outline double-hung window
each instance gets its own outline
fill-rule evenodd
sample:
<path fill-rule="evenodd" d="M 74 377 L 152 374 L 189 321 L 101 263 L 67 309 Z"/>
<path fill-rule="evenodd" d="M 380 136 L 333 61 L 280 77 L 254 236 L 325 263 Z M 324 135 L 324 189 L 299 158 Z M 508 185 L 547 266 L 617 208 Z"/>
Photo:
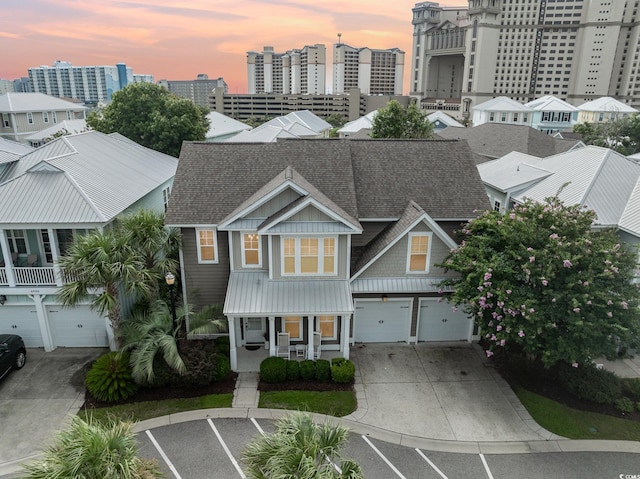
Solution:
<path fill-rule="evenodd" d="M 337 258 L 336 255 L 336 243 L 337 239 L 334 237 L 285 237 L 282 241 L 282 267 L 283 275 L 335 275 Z"/>
<path fill-rule="evenodd" d="M 318 316 L 318 327 L 321 334 L 321 339 L 333 340 L 337 339 L 337 316 Z"/>
<path fill-rule="evenodd" d="M 407 255 L 407 273 L 424 273 L 429 271 L 430 247 L 431 245 L 432 233 L 424 233 L 409 233 L 409 243 Z"/>
<path fill-rule="evenodd" d="M 42 113 L 43 117 L 43 122 L 45 123 L 49 123 L 49 114 L 48 112 L 44 112 Z"/>
<path fill-rule="evenodd" d="M 7 239 L 9 243 L 9 246 L 11 253 L 26 254 L 28 253 L 26 243 L 25 233 L 24 230 L 7 230 Z"/>
<path fill-rule="evenodd" d="M 196 235 L 198 259 L 198 263 L 218 263 L 216 229 L 210 229 L 198 228 L 196 231 Z"/>
<path fill-rule="evenodd" d="M 260 236 L 256 233 L 242 233 L 242 267 L 261 267 L 262 263 L 261 259 Z"/>
<path fill-rule="evenodd" d="M 288 316 L 283 318 L 284 326 L 284 331 L 290 334 L 290 340 L 296 340 L 298 341 L 303 339 L 303 329 L 302 322 L 303 318 L 300 316 Z"/>
<path fill-rule="evenodd" d="M 33 124 L 33 114 L 31 112 L 27 112 L 27 120 L 28 124 Z"/>

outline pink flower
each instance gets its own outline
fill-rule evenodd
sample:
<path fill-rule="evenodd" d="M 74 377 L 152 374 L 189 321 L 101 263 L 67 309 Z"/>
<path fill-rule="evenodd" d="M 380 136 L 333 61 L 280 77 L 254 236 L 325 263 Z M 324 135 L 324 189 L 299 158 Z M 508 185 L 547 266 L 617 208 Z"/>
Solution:
<path fill-rule="evenodd" d="M 610 300 L 608 300 L 607 303 L 607 305 L 611 305 L 614 303 Z"/>
<path fill-rule="evenodd" d="M 529 256 L 529 261 L 531 262 L 535 262 L 535 258 L 536 257 L 532 256 L 530 258 Z"/>
<path fill-rule="evenodd" d="M 518 336 L 522 338 L 523 336 L 524 338 L 525 334 L 521 329 L 518 333 Z"/>
<path fill-rule="evenodd" d="M 533 251 L 533 248 L 529 247 L 527 249 L 528 253 L 529 252 Z"/>
<path fill-rule="evenodd" d="M 572 363 L 572 367 L 577 368 L 578 368 L 579 364 L 577 362 L 573 362 L 575 363 Z"/>
<path fill-rule="evenodd" d="M 607 312 L 607 316 L 610 318 L 612 318 L 613 315 L 612 312 Z"/>
<path fill-rule="evenodd" d="M 553 239 L 558 239 L 559 237 L 560 236 L 556 233 L 554 233 L 550 235 L 550 238 Z"/>
<path fill-rule="evenodd" d="M 573 312 L 578 313 L 580 313 L 580 308 L 578 307 L 574 308 L 573 307 Z"/>
<path fill-rule="evenodd" d="M 508 294 L 508 295 L 512 293 L 512 290 L 508 289 L 506 290 L 506 294 Z"/>
<path fill-rule="evenodd" d="M 563 266 L 567 268 L 571 267 L 572 265 L 572 263 L 567 259 L 566 258 L 563 262 Z"/>
<path fill-rule="evenodd" d="M 452 312 L 454 312 L 454 313 L 458 311 L 458 308 L 456 306 L 452 306 Z"/>
<path fill-rule="evenodd" d="M 511 220 L 515 219 L 515 214 L 511 213 L 509 216 Z"/>
<path fill-rule="evenodd" d="M 628 309 L 628 303 L 626 301 L 622 301 L 621 304 L 622 308 L 624 309 Z"/>
<path fill-rule="evenodd" d="M 484 274 L 484 281 L 488 281 L 492 277 L 492 273 L 488 272 Z"/>
<path fill-rule="evenodd" d="M 497 331 L 501 331 L 503 329 L 502 326 L 503 325 L 498 324 L 500 325 L 497 325 L 496 329 Z"/>
<path fill-rule="evenodd" d="M 585 281 L 583 284 L 583 286 L 587 287 L 589 286 L 589 282 Z"/>
<path fill-rule="evenodd" d="M 530 308 L 529 313 L 534 313 L 535 312 L 534 308 Z"/>
<path fill-rule="evenodd" d="M 547 286 L 548 284 L 548 280 L 544 279 L 542 281 L 543 286 Z"/>
<path fill-rule="evenodd" d="M 502 339 L 500 342 L 500 346 L 504 346 L 506 342 L 505 339 Z"/>
<path fill-rule="evenodd" d="M 556 302 L 556 298 L 552 298 L 552 302 L 555 303 Z"/>
<path fill-rule="evenodd" d="M 485 351 L 488 358 L 489 358 L 495 354 L 492 351 L 488 350 Z"/>

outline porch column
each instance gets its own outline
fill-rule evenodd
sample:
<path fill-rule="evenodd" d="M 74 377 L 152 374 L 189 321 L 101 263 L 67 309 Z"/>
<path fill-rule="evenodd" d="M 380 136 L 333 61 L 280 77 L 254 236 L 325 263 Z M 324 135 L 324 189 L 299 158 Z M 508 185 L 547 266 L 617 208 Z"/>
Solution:
<path fill-rule="evenodd" d="M 270 341 L 269 342 L 269 356 L 276 356 L 276 345 L 277 337 L 275 327 L 275 317 L 268 317 L 268 328 Z"/>
<path fill-rule="evenodd" d="M 232 371 L 237 371 L 237 355 L 236 342 L 235 321 L 235 317 L 229 315 L 228 320 L 229 337 L 230 347 L 230 362 Z"/>
<path fill-rule="evenodd" d="M 1 248 L 5 264 L 5 270 L 7 278 L 7 281 L 10 287 L 16 287 L 16 282 L 9 245 L 6 234 L 4 229 L 0 229 L 0 248 Z"/>
<path fill-rule="evenodd" d="M 349 359 L 349 346 L 350 328 L 351 314 L 341 315 L 341 340 L 340 338 L 342 358 Z"/>
<path fill-rule="evenodd" d="M 48 227 L 47 231 L 51 247 L 51 251 L 52 257 L 54 274 L 56 285 L 60 288 L 64 283 L 63 272 L 58 263 L 59 257 L 59 248 L 57 236 L 54 230 Z"/>
<path fill-rule="evenodd" d="M 47 352 L 53 351 L 55 347 L 49 325 L 48 317 L 43 302 L 45 295 L 33 294 L 28 297 L 33 300 L 35 305 L 39 325 L 43 341 L 44 349 Z"/>
<path fill-rule="evenodd" d="M 307 359 L 313 360 L 314 356 L 314 316 L 308 316 L 308 328 L 307 326 L 308 334 L 307 355 Z"/>

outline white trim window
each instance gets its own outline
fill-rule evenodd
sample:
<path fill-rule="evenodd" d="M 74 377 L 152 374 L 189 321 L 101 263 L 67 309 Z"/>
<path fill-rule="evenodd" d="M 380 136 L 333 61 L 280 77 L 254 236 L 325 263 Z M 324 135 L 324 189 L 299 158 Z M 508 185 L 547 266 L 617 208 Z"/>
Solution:
<path fill-rule="evenodd" d="M 49 123 L 49 112 L 42 112 L 43 120 L 44 123 Z"/>
<path fill-rule="evenodd" d="M 8 113 L 2 113 L 2 124 L 4 128 L 10 128 L 10 117 Z"/>
<path fill-rule="evenodd" d="M 171 192 L 170 187 L 167 187 L 162 190 L 163 200 L 164 211 L 166 212 L 166 210 L 167 210 Z"/>
<path fill-rule="evenodd" d="M 282 256 L 282 262 L 281 266 L 283 275 L 336 275 L 337 271 L 337 252 L 336 248 L 337 242 L 337 237 L 283 237 L 281 250 Z"/>
<path fill-rule="evenodd" d="M 7 230 L 7 239 L 9 244 L 10 252 L 13 253 L 23 254 L 28 254 L 26 239 L 26 235 L 24 230 L 16 229 Z"/>
<path fill-rule="evenodd" d="M 284 332 L 288 332 L 290 336 L 290 340 L 294 340 L 299 341 L 303 339 L 303 320 L 302 316 L 286 316 L 282 318 Z"/>
<path fill-rule="evenodd" d="M 318 329 L 321 334 L 321 338 L 324 340 L 337 340 L 337 316 L 318 316 Z"/>
<path fill-rule="evenodd" d="M 242 266 L 249 268 L 258 268 L 262 267 L 261 246 L 260 236 L 256 233 L 242 233 Z"/>
<path fill-rule="evenodd" d="M 52 119 L 54 124 L 57 123 L 57 115 L 55 111 L 53 111 L 52 114 Z"/>
<path fill-rule="evenodd" d="M 32 112 L 28 112 L 26 113 L 27 119 L 28 124 L 33 124 L 33 116 Z"/>
<path fill-rule="evenodd" d="M 198 263 L 210 264 L 214 264 L 218 263 L 217 238 L 215 229 L 200 228 L 196 228 L 196 239 L 197 245 Z"/>
<path fill-rule="evenodd" d="M 409 233 L 408 241 L 407 260 L 407 265 L 406 269 L 407 273 L 425 273 L 429 271 L 430 258 L 432 234 L 431 232 L 416 232 L 412 233 Z"/>

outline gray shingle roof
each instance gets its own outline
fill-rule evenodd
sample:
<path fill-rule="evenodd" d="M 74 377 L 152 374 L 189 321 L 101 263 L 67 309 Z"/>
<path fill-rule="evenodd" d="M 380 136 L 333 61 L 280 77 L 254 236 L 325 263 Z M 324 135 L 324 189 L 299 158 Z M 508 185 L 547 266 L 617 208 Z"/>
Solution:
<path fill-rule="evenodd" d="M 439 137 L 450 139 L 466 139 L 474 153 L 493 159 L 501 157 L 513 151 L 524 153 L 539 157 L 546 157 L 567 151 L 579 144 L 578 140 L 565 140 L 553 137 L 528 126 L 494 123 L 485 123 L 476 127 L 470 128 L 446 128 L 438 132 Z"/>
<path fill-rule="evenodd" d="M 166 219 L 167 223 L 173 225 L 217 224 L 287 167 L 291 166 L 305 179 L 353 218 L 400 218 L 409 202 L 413 200 L 433 218 L 470 218 L 474 216 L 473 209 L 487 209 L 488 201 L 467 142 L 447 141 L 398 140 L 315 140 L 290 140 L 265 144 L 239 144 L 188 142 L 183 145 Z"/>

